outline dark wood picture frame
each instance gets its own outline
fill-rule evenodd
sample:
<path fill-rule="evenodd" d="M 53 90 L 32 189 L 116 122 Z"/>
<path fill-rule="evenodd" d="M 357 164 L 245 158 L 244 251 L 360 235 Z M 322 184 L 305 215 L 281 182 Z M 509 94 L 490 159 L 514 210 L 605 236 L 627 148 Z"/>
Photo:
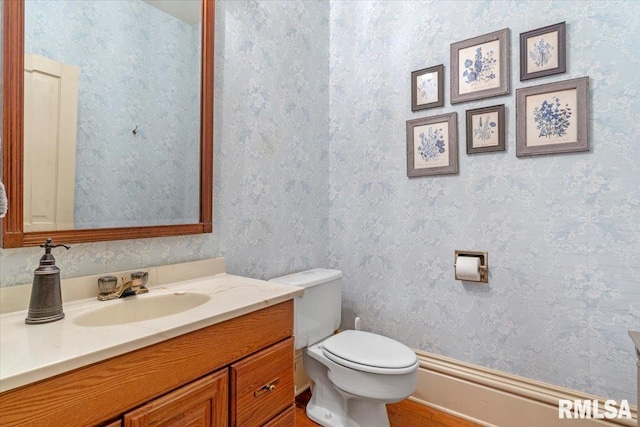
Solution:
<path fill-rule="evenodd" d="M 520 34 L 520 81 L 522 81 L 558 74 L 566 73 L 566 22 L 559 23 L 526 32 Z M 557 45 L 555 49 L 548 41 L 545 45 L 540 47 L 540 50 L 546 50 L 550 48 L 556 51 L 556 56 L 557 66 L 552 68 L 546 68 L 539 71 L 528 72 L 529 61 L 533 60 L 532 55 L 536 55 L 528 49 L 528 41 L 532 38 L 547 35 L 545 34 L 557 33 Z M 544 61 L 546 51 L 535 56 L 536 60 Z"/>
<path fill-rule="evenodd" d="M 588 76 L 569 80 L 518 89 L 516 93 L 516 157 L 574 152 L 589 151 L 588 106 Z M 527 101 L 531 96 L 548 95 L 549 102 L 546 98 L 542 101 L 547 103 L 545 107 L 538 107 L 539 101 L 528 105 Z M 550 140 L 541 144 L 535 144 L 527 138 L 534 133 L 538 133 L 537 138 L 546 137 Z M 575 105 L 573 109 L 568 103 L 569 96 L 560 97 L 560 91 L 567 95 L 575 91 Z M 568 134 L 568 140 L 557 139 L 561 136 L 565 138 L 563 132 Z M 534 106 L 539 108 L 534 113 L 532 118 L 531 110 Z M 571 122 L 575 124 L 574 130 L 567 122 Z M 550 138 L 556 136 L 556 143 Z M 545 115 L 545 111 L 550 113 Z"/>
<path fill-rule="evenodd" d="M 412 94 L 411 98 L 412 106 L 412 111 L 416 111 L 433 108 L 444 106 L 444 65 L 442 64 L 435 66 L 411 72 L 411 88 Z M 435 101 L 426 103 L 419 104 L 418 95 L 418 91 L 419 87 L 418 82 L 418 78 L 426 74 L 432 74 L 437 72 L 437 77 L 435 81 L 437 86 L 436 88 L 437 98 Z"/>
<path fill-rule="evenodd" d="M 449 174 L 456 174 L 458 171 L 458 149 L 457 126 L 457 112 L 410 120 L 406 122 L 407 152 L 407 177 L 414 177 Z M 444 132 L 441 136 L 443 139 L 434 144 L 441 146 L 447 154 L 447 164 L 433 167 L 416 165 L 415 158 L 416 148 L 415 133 L 415 128 L 426 126 L 432 126 L 446 122 L 448 131 L 445 138 Z M 435 148 L 431 140 L 431 148 Z M 416 149 L 420 151 L 420 147 Z"/>
<path fill-rule="evenodd" d="M 501 30 L 451 44 L 450 51 L 451 104 L 455 104 L 475 100 L 488 98 L 510 94 L 510 32 L 509 27 Z M 482 73 L 489 72 L 490 68 L 486 65 L 493 66 L 489 61 L 497 62 L 498 76 L 493 78 L 498 78 L 499 86 L 485 89 L 480 89 L 461 93 L 462 85 L 459 78 L 466 72 L 476 73 L 478 77 Z M 460 51 L 475 47 L 479 49 L 484 45 L 495 41 L 499 41 L 499 55 L 495 58 L 481 55 L 482 67 L 476 67 L 476 58 L 470 60 L 468 56 L 465 63 L 469 62 L 471 68 L 467 69 L 461 75 L 460 64 Z M 490 78 L 491 75 L 482 77 L 483 78 Z M 477 77 L 474 77 L 474 81 L 477 81 Z"/>
<path fill-rule="evenodd" d="M 505 140 L 505 104 L 469 110 L 466 111 L 466 136 L 467 154 L 471 154 L 487 152 L 504 151 L 506 147 Z M 481 139 L 486 139 L 497 140 L 497 144 L 487 145 L 478 145 L 474 144 L 474 136 L 478 136 Z M 493 114 L 496 118 L 496 122 L 491 122 L 487 120 L 488 116 L 484 116 L 486 122 L 482 122 L 482 115 Z M 474 117 L 479 116 L 479 129 L 474 127 Z M 491 136 L 495 133 L 495 138 Z"/>

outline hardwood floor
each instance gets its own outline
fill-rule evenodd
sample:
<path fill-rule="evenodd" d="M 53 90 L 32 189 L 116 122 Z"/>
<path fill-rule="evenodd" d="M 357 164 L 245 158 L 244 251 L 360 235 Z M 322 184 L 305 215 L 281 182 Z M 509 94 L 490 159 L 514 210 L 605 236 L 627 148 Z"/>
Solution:
<path fill-rule="evenodd" d="M 405 400 L 398 403 L 387 405 L 388 413 L 391 427 L 480 427 L 479 425 L 432 408 L 409 400 Z"/>
<path fill-rule="evenodd" d="M 395 404 L 387 405 L 387 408 L 391 427 L 480 427 L 476 424 L 434 409 L 414 402 L 409 400 L 405 400 Z M 310 390 L 307 390 L 296 397 L 296 427 L 316 427 L 320 425 L 312 421 L 306 416 L 305 407 L 311 396 Z"/>

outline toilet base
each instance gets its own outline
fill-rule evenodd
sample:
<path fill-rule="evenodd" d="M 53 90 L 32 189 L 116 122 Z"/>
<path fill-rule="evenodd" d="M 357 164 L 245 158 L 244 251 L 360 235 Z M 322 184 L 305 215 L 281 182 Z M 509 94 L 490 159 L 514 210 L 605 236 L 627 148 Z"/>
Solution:
<path fill-rule="evenodd" d="M 335 370 L 340 369 L 348 369 L 337 365 L 323 356 L 320 345 L 315 345 L 305 349 L 303 353 L 304 365 L 308 375 L 314 382 L 311 398 L 308 403 L 306 409 L 307 416 L 315 422 L 325 427 L 390 427 L 385 403 L 397 402 L 396 398 L 383 399 L 369 398 L 354 394 L 341 389 L 331 380 L 328 374 L 328 366 Z"/>
<path fill-rule="evenodd" d="M 313 421 L 325 427 L 390 427 L 388 416 L 385 404 L 379 402 L 354 399 L 342 399 L 342 402 L 337 402 L 325 399 L 315 399 L 321 401 L 323 406 L 314 401 L 312 393 L 312 398 L 307 405 L 306 410 L 307 416 Z M 319 391 L 317 387 L 314 392 Z M 336 403 L 332 404 L 327 402 Z"/>
<path fill-rule="evenodd" d="M 349 399 L 348 403 L 349 409 L 349 418 L 347 423 L 347 427 L 390 427 L 388 416 L 385 404 L 379 402 L 353 399 Z"/>
<path fill-rule="evenodd" d="M 345 427 L 346 425 L 345 420 L 337 414 L 331 411 L 316 404 L 309 402 L 306 409 L 306 413 L 308 418 L 324 427 Z"/>
<path fill-rule="evenodd" d="M 306 409 L 307 416 L 312 420 L 325 427 L 345 427 L 347 424 L 347 400 L 331 385 L 327 376 L 323 375 L 316 378 L 312 392 L 312 396 L 307 404 Z"/>

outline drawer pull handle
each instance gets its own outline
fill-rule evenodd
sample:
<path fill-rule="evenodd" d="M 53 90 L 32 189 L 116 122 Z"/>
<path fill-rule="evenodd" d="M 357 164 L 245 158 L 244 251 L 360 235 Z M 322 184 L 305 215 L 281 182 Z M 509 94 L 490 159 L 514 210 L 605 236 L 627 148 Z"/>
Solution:
<path fill-rule="evenodd" d="M 270 393 L 275 391 L 276 387 L 276 385 L 280 380 L 281 379 L 277 378 L 264 385 L 255 391 L 254 392 L 254 397 L 256 398 L 263 394 L 268 392 Z"/>

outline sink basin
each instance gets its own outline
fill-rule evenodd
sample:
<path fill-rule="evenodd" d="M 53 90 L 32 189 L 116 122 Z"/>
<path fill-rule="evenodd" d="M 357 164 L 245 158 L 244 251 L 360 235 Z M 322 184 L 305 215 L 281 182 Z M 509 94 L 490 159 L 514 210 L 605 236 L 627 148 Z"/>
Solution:
<path fill-rule="evenodd" d="M 164 294 L 152 296 L 139 296 L 104 302 L 105 305 L 74 317 L 73 322 L 80 326 L 89 326 L 93 327 L 125 324 L 163 317 L 183 312 L 199 306 L 210 300 L 210 296 L 206 294 L 187 292 Z"/>

